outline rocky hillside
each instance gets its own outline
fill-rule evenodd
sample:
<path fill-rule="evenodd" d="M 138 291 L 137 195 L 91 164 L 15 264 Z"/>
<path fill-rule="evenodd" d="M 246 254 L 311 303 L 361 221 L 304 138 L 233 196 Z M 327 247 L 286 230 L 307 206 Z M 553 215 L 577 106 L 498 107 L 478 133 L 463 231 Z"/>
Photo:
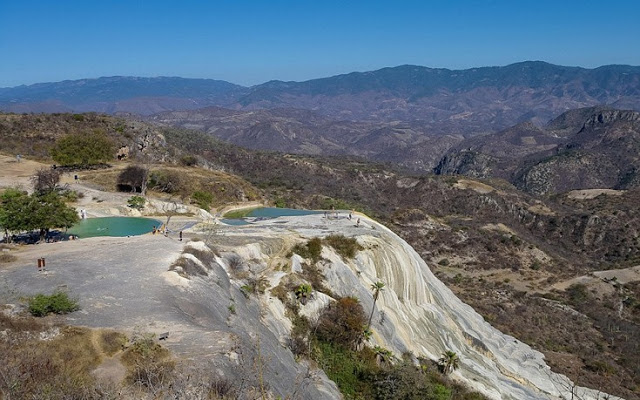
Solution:
<path fill-rule="evenodd" d="M 245 148 L 303 154 L 331 156 L 340 155 L 353 156 L 381 162 L 389 162 L 398 164 L 414 170 L 429 170 L 440 158 L 445 151 L 462 140 L 463 135 L 436 135 L 430 132 L 428 124 L 419 121 L 405 122 L 374 122 L 336 121 L 316 112 L 297 109 L 285 109 L 238 111 L 214 107 L 188 111 L 174 111 L 153 115 L 144 120 L 165 125 L 203 131 L 215 137 Z"/>
<path fill-rule="evenodd" d="M 239 148 L 199 132 L 155 127 L 140 123 L 165 140 L 164 154 L 174 155 L 176 163 L 185 152 L 195 157 L 199 165 L 236 174 L 260 188 L 265 196 L 280 205 L 313 208 L 359 209 L 387 224 L 416 250 L 434 273 L 493 325 L 525 342 L 544 354 L 554 370 L 567 375 L 581 386 L 595 387 L 628 399 L 638 399 L 640 354 L 636 345 L 640 328 L 639 286 L 636 280 L 621 280 L 627 269 L 640 263 L 640 244 L 638 240 L 638 190 L 618 191 L 579 191 L 543 199 L 532 197 L 501 180 L 476 180 L 459 177 L 404 174 L 390 168 L 360 161 L 258 152 Z M 570 132 L 582 117 L 569 114 L 555 122 L 556 130 Z M 602 270 L 619 270 L 620 280 L 591 279 Z M 22 126 L 30 126 L 38 116 L 10 116 L 23 119 Z M 71 116 L 49 116 L 53 125 L 60 123 Z M 106 121 L 122 121 L 101 116 Z"/>
<path fill-rule="evenodd" d="M 528 123 L 520 124 L 495 134 L 472 138 L 462 142 L 441 159 L 434 171 L 438 174 L 460 174 L 478 178 L 499 177 L 510 181 L 518 187 L 530 193 L 539 194 L 559 193 L 577 189 L 605 188 L 622 189 L 637 187 L 639 182 L 637 171 L 640 166 L 640 113 L 598 107 L 569 111 L 541 128 Z"/>

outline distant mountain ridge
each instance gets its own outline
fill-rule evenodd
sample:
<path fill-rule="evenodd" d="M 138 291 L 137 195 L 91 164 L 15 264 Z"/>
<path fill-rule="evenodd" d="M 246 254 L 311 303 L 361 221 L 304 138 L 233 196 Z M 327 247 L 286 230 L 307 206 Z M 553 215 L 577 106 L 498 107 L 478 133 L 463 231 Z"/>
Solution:
<path fill-rule="evenodd" d="M 491 132 L 528 120 L 543 123 L 569 109 L 598 105 L 609 105 L 616 108 L 640 110 L 640 67 L 612 65 L 592 69 L 559 66 L 539 61 L 528 61 L 500 67 L 483 67 L 460 70 L 439 69 L 407 65 L 366 72 L 357 72 L 301 82 L 273 81 L 251 87 L 245 87 L 211 79 L 113 77 L 31 85 L 0 89 L 0 110 L 18 112 L 49 112 L 53 110 L 71 112 L 95 111 L 111 113 L 128 112 L 146 115 L 167 111 L 191 110 L 211 106 L 248 110 L 282 108 L 295 108 L 312 110 L 330 119 L 360 121 L 423 121 L 432 133 L 473 134 Z"/>
<path fill-rule="evenodd" d="M 204 107 L 213 103 L 223 105 L 233 104 L 235 100 L 247 88 L 224 81 L 208 79 L 192 79 L 173 77 L 164 77 L 148 78 L 115 76 L 99 78 L 36 84 L 11 88 L 0 88 L 0 109 L 16 112 L 87 112 L 92 111 L 108 113 L 127 112 L 142 114 L 149 114 L 164 111 L 168 109 L 194 109 Z"/>

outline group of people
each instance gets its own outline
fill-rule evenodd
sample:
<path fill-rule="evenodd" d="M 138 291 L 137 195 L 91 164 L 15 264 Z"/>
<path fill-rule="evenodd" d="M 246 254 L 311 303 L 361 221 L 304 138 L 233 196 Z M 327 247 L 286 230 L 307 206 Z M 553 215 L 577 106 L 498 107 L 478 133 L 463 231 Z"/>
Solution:
<path fill-rule="evenodd" d="M 327 219 L 333 219 L 331 218 L 339 219 L 339 215 L 338 211 L 334 210 L 332 206 L 332 211 L 325 211 L 323 216 Z M 353 212 L 349 212 L 347 218 L 351 221 L 353 217 Z M 356 226 L 360 227 L 360 218 L 357 218 L 356 222 Z"/>
<path fill-rule="evenodd" d="M 156 233 L 159 234 L 164 234 L 165 237 L 168 236 L 169 230 L 167 226 L 164 224 L 157 228 L 156 227 L 154 224 L 152 231 L 152 234 L 155 235 Z"/>
<path fill-rule="evenodd" d="M 168 237 L 169 231 L 168 227 L 164 224 L 162 224 L 158 229 L 154 224 L 152 231 L 152 235 L 159 234 L 164 234 L 165 237 Z M 179 230 L 179 241 L 183 241 L 183 232 Z"/>

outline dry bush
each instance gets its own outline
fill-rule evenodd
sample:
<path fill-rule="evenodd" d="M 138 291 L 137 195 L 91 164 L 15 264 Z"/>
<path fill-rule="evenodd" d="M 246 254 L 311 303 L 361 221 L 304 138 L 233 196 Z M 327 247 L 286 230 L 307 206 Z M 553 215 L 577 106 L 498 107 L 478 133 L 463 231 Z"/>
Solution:
<path fill-rule="evenodd" d="M 236 278 L 241 279 L 248 277 L 247 265 L 243 259 L 239 255 L 235 254 L 231 254 L 226 258 L 228 266 L 232 275 Z"/>
<path fill-rule="evenodd" d="M 188 258 L 180 257 L 174 262 L 170 265 L 169 271 L 175 271 L 181 276 L 188 279 L 194 276 L 208 276 L 207 270 L 198 264 L 194 261 Z"/>
<path fill-rule="evenodd" d="M 341 345 L 347 348 L 352 348 L 362 340 L 365 325 L 367 321 L 362 305 L 355 298 L 347 297 L 338 300 L 330 304 L 321 314 L 316 324 L 316 335 L 320 341 Z"/>
<path fill-rule="evenodd" d="M 207 398 L 212 400 L 217 399 L 221 400 L 230 399 L 237 399 L 237 390 L 232 382 L 227 379 L 222 377 L 218 378 L 213 377 L 208 383 Z"/>
<path fill-rule="evenodd" d="M 183 252 L 184 253 L 192 254 L 194 256 L 199 260 L 206 266 L 213 264 L 215 261 L 215 252 L 212 250 L 202 250 L 191 247 L 186 247 Z"/>
<path fill-rule="evenodd" d="M 99 340 L 102 351 L 109 356 L 111 356 L 121 350 L 124 346 L 127 340 L 126 336 L 124 334 L 114 331 L 106 330 L 108 331 L 101 331 L 100 333 Z"/>
<path fill-rule="evenodd" d="M 39 319 L 29 316 L 22 317 L 14 316 L 13 317 L 0 312 L 0 331 L 6 330 L 13 333 L 30 332 L 38 332 L 45 329 L 47 326 L 45 322 Z"/>
<path fill-rule="evenodd" d="M 37 192 L 47 192 L 56 190 L 61 179 L 62 171 L 57 169 L 42 168 L 35 173 L 30 179 L 34 189 Z"/>
<path fill-rule="evenodd" d="M 0 263 L 9 263 L 17 260 L 17 257 L 11 254 L 5 253 L 7 252 L 3 252 L 1 253 L 0 254 Z"/>
<path fill-rule="evenodd" d="M 27 318 L 10 321 L 3 317 L 0 320 L 3 326 L 12 328 L 0 341 L 0 397 L 21 399 L 26 398 L 42 399 L 46 398 L 93 399 L 101 398 L 96 389 L 97 384 L 89 372 L 98 365 L 100 357 L 91 340 L 92 332 L 85 328 L 66 327 L 54 338 L 48 341 L 38 340 L 39 332 L 43 332 L 46 326 Z M 20 340 L 10 340 L 17 335 L 17 331 L 26 329 L 31 332 L 29 339 L 19 335 Z"/>
<path fill-rule="evenodd" d="M 168 350 L 156 343 L 155 334 L 136 332 L 131 336 L 131 344 L 122 356 L 122 360 L 129 368 L 129 373 L 127 376 L 127 381 L 135 386 L 143 388 L 154 395 L 170 387 L 175 379 L 175 362 L 170 359 Z"/>

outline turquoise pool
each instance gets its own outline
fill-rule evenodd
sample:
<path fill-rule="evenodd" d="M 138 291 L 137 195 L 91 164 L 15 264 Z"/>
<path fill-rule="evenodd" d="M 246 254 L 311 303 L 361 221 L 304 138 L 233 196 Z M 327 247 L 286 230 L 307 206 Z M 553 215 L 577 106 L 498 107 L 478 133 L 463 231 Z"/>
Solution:
<path fill-rule="evenodd" d="M 304 210 L 298 209 L 279 208 L 269 207 L 263 207 L 251 211 L 247 216 L 250 217 L 263 217 L 272 218 L 284 216 L 300 216 L 317 214 L 321 214 L 325 211 Z"/>
<path fill-rule="evenodd" d="M 319 214 L 325 213 L 323 211 L 305 210 L 284 208 L 265 207 L 252 210 L 245 218 L 225 218 L 220 221 L 226 224 L 238 226 L 243 225 L 247 225 L 251 223 L 247 218 L 251 219 L 254 218 L 274 218 L 286 216 L 299 216 Z"/>
<path fill-rule="evenodd" d="M 161 221 L 149 218 L 131 217 L 105 217 L 103 218 L 90 218 L 82 220 L 68 230 L 68 234 L 76 235 L 80 238 L 107 236 L 119 237 L 140 235 L 151 232 L 154 226 L 157 228 L 163 223 Z"/>

